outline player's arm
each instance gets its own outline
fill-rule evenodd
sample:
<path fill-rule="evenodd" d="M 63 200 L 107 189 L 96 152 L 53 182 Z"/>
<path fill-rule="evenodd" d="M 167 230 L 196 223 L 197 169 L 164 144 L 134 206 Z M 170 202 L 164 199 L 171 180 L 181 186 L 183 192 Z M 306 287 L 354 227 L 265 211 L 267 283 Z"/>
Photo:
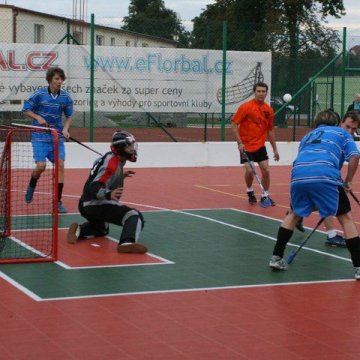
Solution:
<path fill-rule="evenodd" d="M 359 155 L 355 155 L 351 157 L 348 163 L 347 172 L 347 174 L 344 183 L 346 190 L 352 190 L 352 180 L 355 175 L 356 172 L 358 167 L 360 157 Z"/>
<path fill-rule="evenodd" d="M 87 190 L 90 195 L 95 199 L 100 200 L 119 200 L 121 196 L 123 191 L 123 187 L 119 187 L 115 189 L 110 189 L 105 186 L 105 184 L 99 181 L 93 181 L 89 186 Z"/>
<path fill-rule="evenodd" d="M 279 153 L 278 153 L 276 141 L 274 127 L 274 112 L 272 108 L 270 107 L 269 106 L 270 112 L 270 118 L 268 130 L 268 139 L 272 147 L 274 155 L 274 159 L 275 161 L 279 161 Z"/>
<path fill-rule="evenodd" d="M 136 172 L 132 170 L 127 170 L 126 172 L 125 170 L 123 177 L 124 175 L 124 179 L 128 177 L 132 177 L 133 174 L 134 176 Z"/>
<path fill-rule="evenodd" d="M 273 149 L 274 156 L 274 160 L 277 161 L 279 161 L 279 153 L 278 153 L 276 141 L 274 129 L 272 129 L 268 131 L 268 139 Z"/>
<path fill-rule="evenodd" d="M 39 123 L 39 125 L 48 127 L 49 125 L 45 119 L 44 119 L 39 115 L 30 110 L 26 111 L 23 111 L 25 115 L 35 120 Z"/>
<path fill-rule="evenodd" d="M 241 154 L 244 150 L 244 145 L 240 137 L 240 126 L 241 118 L 243 118 L 244 114 L 243 108 L 244 107 L 240 106 L 234 115 L 232 121 L 232 131 L 234 135 L 238 145 L 238 148 Z"/>
<path fill-rule="evenodd" d="M 39 115 L 34 112 L 38 103 L 39 95 L 35 91 L 26 101 L 25 99 L 24 105 L 22 111 L 26 116 L 31 118 L 38 122 L 40 126 L 49 126 L 49 125 L 45 119 Z"/>
<path fill-rule="evenodd" d="M 69 118 L 65 118 L 67 119 L 65 120 L 62 132 L 63 135 L 67 140 L 70 136 L 69 130 L 72 120 L 72 119 L 70 116 Z"/>
<path fill-rule="evenodd" d="M 65 138 L 68 139 L 70 136 L 69 130 L 72 122 L 73 108 L 73 101 L 69 96 L 67 105 L 65 108 L 64 113 L 66 118 L 64 124 L 62 133 Z"/>

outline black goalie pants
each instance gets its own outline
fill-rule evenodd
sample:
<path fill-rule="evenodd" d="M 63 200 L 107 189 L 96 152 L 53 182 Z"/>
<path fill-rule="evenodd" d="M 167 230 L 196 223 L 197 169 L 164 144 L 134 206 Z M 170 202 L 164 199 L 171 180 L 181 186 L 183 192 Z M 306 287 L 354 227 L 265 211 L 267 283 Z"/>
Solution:
<path fill-rule="evenodd" d="M 80 225 L 80 232 L 79 239 L 83 239 L 108 235 L 109 229 L 108 223 L 122 226 L 123 228 L 120 238 L 120 243 L 127 242 L 136 242 L 144 225 L 143 215 L 137 210 L 121 204 L 107 204 L 83 206 L 80 202 L 79 209 L 81 215 L 88 220 L 88 221 Z"/>

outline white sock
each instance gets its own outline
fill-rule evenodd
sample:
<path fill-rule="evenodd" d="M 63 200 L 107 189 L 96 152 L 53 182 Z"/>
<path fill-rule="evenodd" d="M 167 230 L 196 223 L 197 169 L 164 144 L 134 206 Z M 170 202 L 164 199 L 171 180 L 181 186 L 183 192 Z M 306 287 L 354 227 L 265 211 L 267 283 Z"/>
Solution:
<path fill-rule="evenodd" d="M 264 191 L 263 196 L 268 197 L 269 195 L 270 194 L 266 191 Z"/>
<path fill-rule="evenodd" d="M 334 238 L 337 234 L 336 230 L 328 230 L 327 233 L 328 238 Z"/>
<path fill-rule="evenodd" d="M 250 192 L 255 190 L 251 187 L 249 188 L 247 188 L 247 192 Z"/>

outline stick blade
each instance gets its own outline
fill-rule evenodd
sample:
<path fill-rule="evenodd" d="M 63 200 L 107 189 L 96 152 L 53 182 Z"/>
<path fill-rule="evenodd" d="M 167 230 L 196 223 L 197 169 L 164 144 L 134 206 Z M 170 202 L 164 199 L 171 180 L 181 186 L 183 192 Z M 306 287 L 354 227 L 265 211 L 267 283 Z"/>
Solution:
<path fill-rule="evenodd" d="M 296 256 L 296 252 L 294 251 L 292 251 L 289 255 L 287 259 L 287 263 L 290 264 L 291 264 Z"/>

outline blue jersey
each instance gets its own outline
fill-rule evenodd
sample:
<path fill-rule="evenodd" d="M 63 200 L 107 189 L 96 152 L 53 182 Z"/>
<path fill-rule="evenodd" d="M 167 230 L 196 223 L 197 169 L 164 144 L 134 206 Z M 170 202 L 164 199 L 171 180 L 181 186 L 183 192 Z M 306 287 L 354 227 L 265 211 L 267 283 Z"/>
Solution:
<path fill-rule="evenodd" d="M 50 127 L 54 128 L 61 133 L 63 129 L 62 114 L 67 118 L 71 117 L 73 113 L 73 102 L 69 94 L 65 90 L 60 90 L 58 94 L 55 95 L 51 93 L 48 87 L 44 88 L 41 88 L 33 93 L 24 103 L 23 112 L 32 111 L 46 120 Z M 33 133 L 32 138 L 34 140 L 46 140 L 50 138 L 50 135 L 46 133 Z M 32 119 L 32 125 L 37 126 L 42 126 L 34 119 Z"/>
<path fill-rule="evenodd" d="M 342 185 L 341 175 L 341 171 L 344 161 L 349 161 L 354 156 L 360 156 L 359 152 L 352 136 L 345 130 L 339 127 L 331 126 L 319 126 L 304 137 L 301 142 L 299 148 L 298 155 L 293 164 L 291 179 L 292 184 L 299 183 L 329 182 L 338 185 Z"/>

